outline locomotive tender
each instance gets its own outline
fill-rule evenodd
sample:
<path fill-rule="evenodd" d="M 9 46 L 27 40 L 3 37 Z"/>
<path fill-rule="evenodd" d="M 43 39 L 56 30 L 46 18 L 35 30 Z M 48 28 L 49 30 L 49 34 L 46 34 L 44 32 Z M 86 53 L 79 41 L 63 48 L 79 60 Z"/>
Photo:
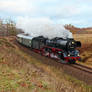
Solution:
<path fill-rule="evenodd" d="M 41 54 L 42 55 L 53 58 L 60 60 L 62 63 L 75 63 L 76 61 L 81 59 L 79 55 L 79 51 L 75 48 L 80 47 L 81 47 L 81 42 L 79 41 L 75 41 L 74 39 L 70 39 L 70 38 L 65 39 L 58 37 L 51 39 L 46 38 L 42 36 L 34 37 L 26 36 L 22 34 L 18 34 L 17 37 L 17 41 L 21 44 L 25 46 L 32 48 L 30 49 L 36 52 Z"/>

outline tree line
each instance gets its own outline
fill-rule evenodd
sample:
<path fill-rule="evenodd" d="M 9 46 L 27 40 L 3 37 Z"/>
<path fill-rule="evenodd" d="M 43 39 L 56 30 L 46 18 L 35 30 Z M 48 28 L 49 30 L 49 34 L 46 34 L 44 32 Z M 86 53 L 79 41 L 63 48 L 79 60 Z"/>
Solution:
<path fill-rule="evenodd" d="M 19 33 L 23 33 L 23 30 L 22 29 L 18 29 L 16 26 L 16 23 L 10 19 L 7 19 L 3 20 L 5 19 L 0 19 L 0 36 L 14 36 L 18 34 Z"/>

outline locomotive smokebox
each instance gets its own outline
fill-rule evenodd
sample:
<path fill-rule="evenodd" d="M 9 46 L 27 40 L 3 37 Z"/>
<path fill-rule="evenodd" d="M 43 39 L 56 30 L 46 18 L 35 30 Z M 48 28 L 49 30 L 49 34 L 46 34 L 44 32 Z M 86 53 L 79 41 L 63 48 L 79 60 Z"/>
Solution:
<path fill-rule="evenodd" d="M 80 41 L 76 41 L 76 45 L 77 47 L 81 47 L 81 42 Z"/>

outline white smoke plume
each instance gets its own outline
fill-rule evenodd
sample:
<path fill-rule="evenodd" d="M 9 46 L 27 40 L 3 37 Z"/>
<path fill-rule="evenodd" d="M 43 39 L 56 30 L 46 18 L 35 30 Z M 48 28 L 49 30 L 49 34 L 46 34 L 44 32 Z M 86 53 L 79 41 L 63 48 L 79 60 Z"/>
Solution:
<path fill-rule="evenodd" d="M 62 24 L 53 24 L 55 23 L 48 18 L 26 18 L 28 17 L 24 18 L 20 17 L 17 19 L 17 27 L 23 29 L 25 33 L 31 34 L 29 35 L 34 37 L 38 36 L 42 36 L 47 37 L 50 39 L 56 37 L 61 37 L 65 39 L 68 38 L 73 38 L 72 33 L 64 28 Z"/>

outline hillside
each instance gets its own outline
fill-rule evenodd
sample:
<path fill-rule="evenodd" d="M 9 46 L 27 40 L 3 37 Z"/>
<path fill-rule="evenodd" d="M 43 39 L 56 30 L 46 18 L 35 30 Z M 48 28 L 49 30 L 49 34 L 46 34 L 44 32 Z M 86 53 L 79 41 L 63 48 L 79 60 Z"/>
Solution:
<path fill-rule="evenodd" d="M 76 40 L 80 41 L 82 45 L 80 49 L 79 47 L 80 52 L 80 56 L 81 56 L 83 62 L 86 62 L 83 64 L 86 64 L 92 67 L 92 34 L 73 34 L 75 40 Z"/>
<path fill-rule="evenodd" d="M 74 34 L 92 34 L 92 27 L 84 28 L 79 28 L 74 26 L 70 24 L 69 25 L 65 25 L 65 28 L 69 30 Z"/>
<path fill-rule="evenodd" d="M 86 85 L 82 82 L 75 79 L 74 78 L 67 75 L 62 71 L 64 70 L 59 70 L 58 67 L 55 67 L 50 64 L 51 65 L 48 65 L 44 63 L 39 59 L 39 60 L 31 56 L 31 54 L 29 55 L 24 52 L 18 47 L 14 44 L 13 40 L 14 42 L 15 37 L 7 37 L 9 38 L 3 37 L 5 38 L 0 38 L 0 81 L 0 92 L 67 92 L 65 91 L 72 92 L 87 92 L 88 90 L 92 90 L 91 87 L 90 87 Z"/>

